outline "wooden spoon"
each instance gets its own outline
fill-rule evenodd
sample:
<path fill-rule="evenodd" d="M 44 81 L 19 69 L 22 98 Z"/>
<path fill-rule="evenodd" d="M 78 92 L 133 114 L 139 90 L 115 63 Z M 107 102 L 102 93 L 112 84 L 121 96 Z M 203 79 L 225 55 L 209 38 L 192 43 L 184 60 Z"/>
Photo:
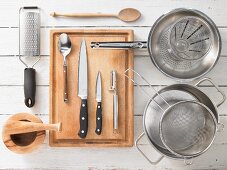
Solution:
<path fill-rule="evenodd" d="M 58 16 L 65 17 L 114 17 L 119 19 L 125 22 L 130 22 L 135 21 L 140 18 L 141 14 L 137 9 L 131 8 L 124 8 L 126 9 L 122 9 L 117 15 L 115 14 L 110 14 L 94 13 L 74 13 L 70 14 L 58 13 L 54 12 L 50 14 L 53 17 L 60 17 Z"/>

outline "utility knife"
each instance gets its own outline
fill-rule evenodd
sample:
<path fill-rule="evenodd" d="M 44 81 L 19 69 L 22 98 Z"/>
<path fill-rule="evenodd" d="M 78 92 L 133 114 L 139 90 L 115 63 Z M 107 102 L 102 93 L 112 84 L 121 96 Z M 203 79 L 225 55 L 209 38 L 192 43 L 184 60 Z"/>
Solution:
<path fill-rule="evenodd" d="M 101 91 L 102 87 L 101 80 L 101 74 L 99 71 L 97 76 L 96 83 L 96 99 L 97 103 L 96 112 L 96 129 L 95 131 L 97 135 L 100 135 L 102 131 L 102 103 L 101 105 L 102 99 L 102 95 Z"/>

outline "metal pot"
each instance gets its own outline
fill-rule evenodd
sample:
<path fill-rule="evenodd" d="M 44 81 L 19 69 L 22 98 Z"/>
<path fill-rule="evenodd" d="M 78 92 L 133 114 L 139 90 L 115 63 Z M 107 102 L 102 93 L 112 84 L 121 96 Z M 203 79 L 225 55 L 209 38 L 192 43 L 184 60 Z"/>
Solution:
<path fill-rule="evenodd" d="M 173 104 L 183 100 L 194 100 L 199 102 L 203 104 L 209 108 L 212 112 L 216 119 L 219 124 L 219 117 L 217 109 L 225 100 L 225 95 L 219 88 L 216 84 L 212 82 L 212 80 L 208 78 L 204 78 L 194 85 L 182 84 L 175 84 L 165 87 L 157 92 L 148 102 L 145 108 L 143 118 L 143 122 L 144 132 L 136 139 L 135 144 L 140 153 L 152 164 L 156 164 L 160 162 L 165 156 L 174 159 L 184 159 L 187 164 L 191 164 L 190 158 L 185 158 L 178 155 L 178 156 L 169 151 L 164 145 L 160 137 L 159 128 L 159 122 L 164 112 L 157 106 L 157 103 L 163 108 L 167 107 L 166 106 L 165 102 L 160 98 L 160 94 L 169 104 Z M 223 97 L 216 106 L 213 101 L 203 92 L 197 87 L 200 84 L 205 81 L 211 82 L 218 91 Z M 139 140 L 145 135 L 146 135 L 149 142 L 161 155 L 156 161 L 151 161 L 143 152 L 138 145 Z"/>
<path fill-rule="evenodd" d="M 163 15 L 155 22 L 150 31 L 147 42 L 143 41 L 139 42 L 91 42 L 91 48 L 112 48 L 110 49 L 148 48 L 150 58 L 156 67 L 163 73 L 168 76 L 177 80 L 192 80 L 200 77 L 204 75 L 210 71 L 215 65 L 219 58 L 221 49 L 221 38 L 218 30 L 216 26 L 212 20 L 208 16 L 201 12 L 197 10 L 180 8 L 171 11 Z M 207 34 L 209 43 L 206 43 L 201 46 L 203 57 L 197 56 L 195 60 L 190 60 L 198 53 L 198 49 L 193 52 L 189 48 L 190 44 L 196 43 L 195 48 L 197 48 L 199 42 L 204 42 L 205 39 L 196 40 L 196 41 L 189 43 L 187 37 L 192 37 L 191 34 L 195 36 L 197 30 L 202 30 L 197 25 L 193 28 L 188 28 L 188 30 L 192 32 L 185 38 L 181 38 L 177 43 L 180 46 L 176 45 L 174 48 L 170 49 L 171 45 L 171 41 L 169 40 L 172 36 L 171 31 L 174 26 L 179 24 L 179 19 L 186 20 L 185 18 L 191 18 L 192 22 L 188 22 L 194 24 L 198 19 L 199 24 L 204 25 L 203 28 L 207 28 L 196 37 L 198 38 L 202 36 L 202 35 Z M 188 51 L 184 54 L 190 54 L 189 60 L 181 55 L 180 59 L 176 59 L 174 51 L 175 47 L 178 51 L 177 53 L 185 52 L 183 51 L 186 50 Z M 189 47 L 185 49 L 185 46 Z"/>

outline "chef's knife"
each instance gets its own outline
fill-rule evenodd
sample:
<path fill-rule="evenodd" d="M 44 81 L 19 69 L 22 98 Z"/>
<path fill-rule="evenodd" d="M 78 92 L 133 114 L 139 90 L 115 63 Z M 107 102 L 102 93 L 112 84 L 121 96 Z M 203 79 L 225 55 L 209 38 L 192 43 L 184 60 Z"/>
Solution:
<path fill-rule="evenodd" d="M 95 131 L 97 135 L 100 135 L 102 130 L 102 105 L 101 103 L 102 99 L 102 95 L 101 91 L 102 87 L 101 80 L 101 74 L 99 71 L 97 76 L 96 83 L 96 99 L 97 103 L 96 114 L 96 129 Z"/>
<path fill-rule="evenodd" d="M 87 60 L 86 43 L 84 39 L 83 39 L 81 43 L 79 59 L 79 64 L 78 69 L 79 67 L 78 74 L 78 95 L 81 99 L 80 116 L 80 129 L 78 134 L 81 138 L 85 138 L 87 134 L 88 126 L 88 115 L 87 98 Z"/>

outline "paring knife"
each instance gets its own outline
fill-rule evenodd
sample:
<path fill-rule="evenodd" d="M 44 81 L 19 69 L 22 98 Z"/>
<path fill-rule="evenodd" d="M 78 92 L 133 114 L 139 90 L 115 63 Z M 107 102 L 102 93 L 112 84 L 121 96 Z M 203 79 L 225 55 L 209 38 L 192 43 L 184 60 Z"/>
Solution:
<path fill-rule="evenodd" d="M 96 83 L 96 99 L 97 103 L 96 114 L 96 129 L 95 131 L 97 135 L 100 135 L 102 130 L 102 105 L 101 103 L 102 99 L 102 95 L 101 91 L 102 87 L 101 80 L 101 74 L 99 71 L 97 76 Z"/>
<path fill-rule="evenodd" d="M 79 59 L 78 74 L 78 95 L 81 99 L 80 116 L 80 129 L 78 134 L 81 138 L 85 138 L 87 134 L 88 128 L 88 114 L 87 99 L 87 95 L 88 91 L 87 86 L 88 82 L 87 84 L 87 60 L 86 43 L 84 39 L 83 39 L 81 43 Z"/>

